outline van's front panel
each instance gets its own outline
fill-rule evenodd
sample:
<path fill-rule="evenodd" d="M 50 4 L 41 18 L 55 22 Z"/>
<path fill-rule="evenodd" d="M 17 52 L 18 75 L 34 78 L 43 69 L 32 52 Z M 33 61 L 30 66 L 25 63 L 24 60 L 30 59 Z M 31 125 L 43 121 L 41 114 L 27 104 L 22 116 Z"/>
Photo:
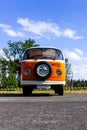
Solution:
<path fill-rule="evenodd" d="M 46 62 L 50 65 L 51 69 L 51 73 L 50 76 L 44 79 L 42 76 L 42 78 L 38 77 L 35 73 L 35 69 L 36 65 L 40 62 L 43 62 L 44 60 L 26 60 L 22 62 L 21 77 L 21 85 L 22 85 L 26 84 L 25 85 L 29 83 L 30 84 L 36 84 L 34 83 L 39 84 L 65 84 L 65 77 L 66 79 L 65 72 L 65 63 L 64 61 L 60 61 L 56 60 L 55 61 L 51 60 L 46 60 L 44 61 Z"/>

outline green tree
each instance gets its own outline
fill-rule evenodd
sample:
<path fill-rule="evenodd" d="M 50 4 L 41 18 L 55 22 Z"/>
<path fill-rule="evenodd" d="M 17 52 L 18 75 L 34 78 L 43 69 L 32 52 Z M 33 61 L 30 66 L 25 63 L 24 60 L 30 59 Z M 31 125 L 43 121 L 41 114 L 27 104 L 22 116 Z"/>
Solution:
<path fill-rule="evenodd" d="M 39 44 L 36 44 L 34 40 L 32 39 L 27 39 L 29 40 L 25 40 L 25 42 L 17 41 L 19 42 L 11 42 L 11 39 L 8 43 L 8 47 L 7 51 L 9 52 L 9 56 L 13 58 L 15 62 L 15 59 L 19 59 L 23 54 L 24 52 L 27 48 L 39 46 Z M 7 54 L 6 53 L 6 55 L 7 55 Z"/>
<path fill-rule="evenodd" d="M 29 40 L 25 40 L 25 42 L 18 41 L 16 42 L 12 42 L 11 40 L 6 44 L 8 44 L 8 48 L 3 48 L 3 52 L 4 52 L 6 58 L 2 58 L 2 59 L 0 58 L 1 73 L 0 75 L 1 77 L 0 76 L 1 80 L 1 84 L 3 84 L 3 86 L 6 86 L 7 82 L 10 82 L 9 81 L 9 80 L 7 81 L 7 73 L 9 77 L 12 73 L 12 75 L 19 73 L 20 76 L 21 68 L 21 64 L 19 60 L 20 56 L 21 58 L 25 50 L 26 49 L 31 47 L 35 47 L 40 45 L 38 43 L 37 45 L 33 39 L 27 39 Z M 4 81 L 5 79 L 6 83 Z M 14 79 L 15 81 L 15 78 Z"/>
<path fill-rule="evenodd" d="M 8 43 L 8 49 L 4 48 L 3 51 L 6 57 L 9 62 L 8 64 L 9 72 L 9 73 L 12 72 L 10 73 L 15 73 L 15 75 L 17 71 L 20 71 L 20 67 L 21 65 L 19 61 L 19 58 L 22 57 L 23 53 L 24 53 L 25 49 L 32 47 L 39 46 L 38 44 L 35 44 L 35 41 L 31 39 L 27 39 L 29 40 L 25 40 L 25 42 L 17 41 L 19 42 L 11 42 L 11 39 Z"/>
<path fill-rule="evenodd" d="M 73 80 L 73 85 L 75 88 L 76 86 L 78 90 L 79 89 L 83 88 L 83 89 L 87 87 L 87 80 L 83 80 L 77 79 L 79 80 Z"/>
<path fill-rule="evenodd" d="M 8 62 L 3 58 L 1 56 L 0 63 L 0 86 L 2 87 L 6 86 L 4 87 L 7 87 L 7 66 Z"/>

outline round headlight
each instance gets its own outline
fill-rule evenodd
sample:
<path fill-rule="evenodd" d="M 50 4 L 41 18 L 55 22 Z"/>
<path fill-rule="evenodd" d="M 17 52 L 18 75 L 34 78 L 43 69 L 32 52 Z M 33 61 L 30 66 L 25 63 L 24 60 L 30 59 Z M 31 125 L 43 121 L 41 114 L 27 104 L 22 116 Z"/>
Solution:
<path fill-rule="evenodd" d="M 57 70 L 56 73 L 57 75 L 61 75 L 62 73 L 62 71 L 61 70 Z"/>
<path fill-rule="evenodd" d="M 25 70 L 25 75 L 29 76 L 30 74 L 30 70 L 28 69 L 29 70 Z"/>

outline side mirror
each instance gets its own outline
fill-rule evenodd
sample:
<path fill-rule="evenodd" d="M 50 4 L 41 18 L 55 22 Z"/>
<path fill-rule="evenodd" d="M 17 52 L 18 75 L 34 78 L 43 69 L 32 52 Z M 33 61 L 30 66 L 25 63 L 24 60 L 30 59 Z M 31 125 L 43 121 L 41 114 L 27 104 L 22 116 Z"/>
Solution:
<path fill-rule="evenodd" d="M 65 58 L 65 62 L 67 63 L 68 62 L 68 58 Z"/>

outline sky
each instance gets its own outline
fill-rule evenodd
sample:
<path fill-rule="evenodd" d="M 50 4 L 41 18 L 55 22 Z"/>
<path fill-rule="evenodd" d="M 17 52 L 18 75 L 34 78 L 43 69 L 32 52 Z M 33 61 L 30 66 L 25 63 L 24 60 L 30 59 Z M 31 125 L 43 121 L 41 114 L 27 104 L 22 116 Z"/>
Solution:
<path fill-rule="evenodd" d="M 0 56 L 4 55 L 3 54 L 2 49 L 8 47 L 8 41 L 11 40 L 12 42 L 23 41 L 24 41 L 30 38 L 35 40 L 35 42 L 39 44 L 41 46 L 52 46 L 58 48 L 62 50 L 65 58 L 68 58 L 68 62 L 71 64 L 73 79 L 77 79 L 75 80 L 82 79 L 87 80 L 87 0 L 0 0 Z"/>

